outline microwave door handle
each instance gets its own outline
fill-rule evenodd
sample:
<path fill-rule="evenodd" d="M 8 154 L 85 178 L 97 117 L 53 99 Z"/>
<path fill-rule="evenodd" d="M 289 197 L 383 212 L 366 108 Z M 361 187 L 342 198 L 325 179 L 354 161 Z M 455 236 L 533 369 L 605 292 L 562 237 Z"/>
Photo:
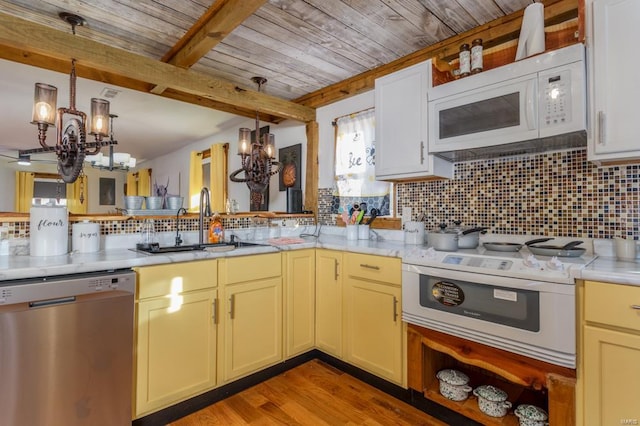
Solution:
<path fill-rule="evenodd" d="M 529 80 L 527 83 L 525 93 L 525 117 L 528 130 L 536 130 L 535 107 L 535 101 L 534 97 L 535 93 L 535 86 L 536 80 Z"/>

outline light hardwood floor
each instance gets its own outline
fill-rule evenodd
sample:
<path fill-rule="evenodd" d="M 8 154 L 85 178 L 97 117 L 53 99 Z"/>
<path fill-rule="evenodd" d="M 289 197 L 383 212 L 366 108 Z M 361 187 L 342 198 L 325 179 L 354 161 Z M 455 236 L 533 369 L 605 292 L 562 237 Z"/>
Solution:
<path fill-rule="evenodd" d="M 172 423 L 171 426 L 236 425 L 417 425 L 446 425 L 446 424 L 403 402 L 353 377 L 318 360 L 313 360 Z"/>

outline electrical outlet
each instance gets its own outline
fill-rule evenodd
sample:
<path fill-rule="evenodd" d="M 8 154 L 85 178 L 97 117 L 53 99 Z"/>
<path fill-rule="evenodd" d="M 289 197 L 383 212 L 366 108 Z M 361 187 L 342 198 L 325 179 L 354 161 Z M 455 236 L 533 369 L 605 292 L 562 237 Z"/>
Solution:
<path fill-rule="evenodd" d="M 402 209 L 402 214 L 401 218 L 402 224 L 403 225 L 407 222 L 411 221 L 412 213 L 412 208 L 407 206 L 403 206 Z"/>

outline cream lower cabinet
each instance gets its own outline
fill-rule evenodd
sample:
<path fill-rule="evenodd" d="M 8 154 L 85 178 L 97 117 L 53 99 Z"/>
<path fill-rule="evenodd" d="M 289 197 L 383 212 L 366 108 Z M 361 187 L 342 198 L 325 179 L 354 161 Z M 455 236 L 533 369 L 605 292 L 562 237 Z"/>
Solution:
<path fill-rule="evenodd" d="M 343 253 L 339 251 L 316 249 L 316 287 L 315 291 L 316 301 L 316 325 L 316 348 L 340 359 L 343 355 L 343 309 L 342 266 Z"/>
<path fill-rule="evenodd" d="M 219 260 L 221 309 L 222 349 L 218 365 L 222 375 L 221 382 L 226 383 L 274 364 L 283 360 L 282 284 L 282 262 L 280 253 L 221 259 Z"/>
<path fill-rule="evenodd" d="M 640 287 L 597 282 L 585 281 L 583 337 L 584 373 L 582 382 L 584 397 L 584 425 L 589 426 L 632 424 L 640 424 L 640 346 Z"/>
<path fill-rule="evenodd" d="M 313 349 L 315 342 L 315 249 L 289 251 L 283 253 L 284 285 L 285 357 L 289 358 Z"/>
<path fill-rule="evenodd" d="M 344 305 L 345 315 L 345 360 L 350 363 L 397 384 L 406 386 L 405 362 L 406 330 L 401 318 L 401 259 L 351 253 L 345 253 L 345 301 Z"/>
<path fill-rule="evenodd" d="M 217 326 L 215 317 L 217 298 L 217 260 L 207 260 L 197 262 L 141 267 L 136 270 L 138 277 L 136 320 L 137 324 L 136 340 L 134 417 L 137 418 L 209 390 L 216 385 Z"/>

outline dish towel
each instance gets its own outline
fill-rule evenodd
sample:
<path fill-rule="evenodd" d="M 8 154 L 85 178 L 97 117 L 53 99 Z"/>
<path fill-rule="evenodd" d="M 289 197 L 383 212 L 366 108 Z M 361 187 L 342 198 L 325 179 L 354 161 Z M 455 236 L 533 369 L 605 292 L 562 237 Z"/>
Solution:
<path fill-rule="evenodd" d="M 289 237 L 282 237 L 278 238 L 273 238 L 268 240 L 269 244 L 274 245 L 285 245 L 303 243 L 306 241 L 301 238 Z"/>

